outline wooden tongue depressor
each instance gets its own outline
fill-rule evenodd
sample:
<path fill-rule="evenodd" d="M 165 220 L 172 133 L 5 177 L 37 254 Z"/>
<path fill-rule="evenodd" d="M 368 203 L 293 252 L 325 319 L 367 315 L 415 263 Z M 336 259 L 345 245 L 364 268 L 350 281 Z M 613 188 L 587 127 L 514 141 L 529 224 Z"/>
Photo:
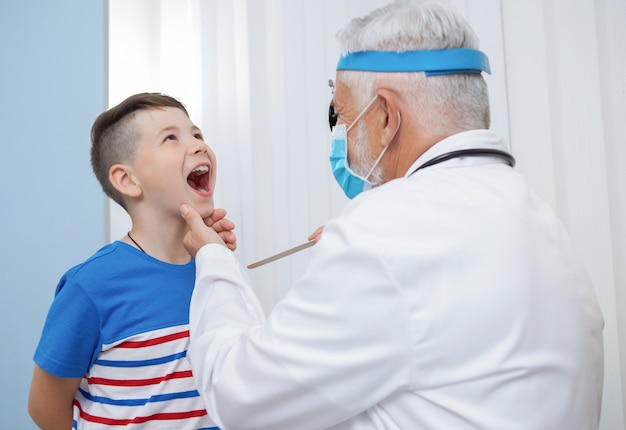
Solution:
<path fill-rule="evenodd" d="M 316 244 L 316 240 L 312 240 L 307 242 L 289 249 L 280 253 L 274 255 L 259 261 L 252 263 L 247 266 L 248 269 L 252 269 L 266 264 L 282 258 L 292 254 L 308 248 Z"/>

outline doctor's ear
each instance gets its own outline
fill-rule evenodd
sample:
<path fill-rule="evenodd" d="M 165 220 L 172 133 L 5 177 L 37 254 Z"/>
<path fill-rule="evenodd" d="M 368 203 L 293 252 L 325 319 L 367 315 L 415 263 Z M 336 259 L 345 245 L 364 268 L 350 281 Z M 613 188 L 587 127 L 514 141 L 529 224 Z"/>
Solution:
<path fill-rule="evenodd" d="M 380 136 L 380 145 L 384 147 L 388 146 L 394 139 L 399 129 L 401 121 L 401 116 L 396 98 L 396 94 L 392 91 L 387 89 L 380 89 L 377 94 L 381 102 L 380 108 L 382 111 L 382 132 Z"/>
<path fill-rule="evenodd" d="M 122 164 L 114 164 L 109 170 L 109 180 L 114 188 L 120 193 L 125 196 L 132 197 L 140 197 L 143 191 L 139 180 L 132 174 L 132 170 L 129 166 Z"/>

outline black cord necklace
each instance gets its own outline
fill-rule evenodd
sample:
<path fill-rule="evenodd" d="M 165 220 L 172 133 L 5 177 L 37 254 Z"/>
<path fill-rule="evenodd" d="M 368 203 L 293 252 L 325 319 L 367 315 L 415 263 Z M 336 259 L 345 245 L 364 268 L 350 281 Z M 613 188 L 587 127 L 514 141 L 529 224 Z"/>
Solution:
<path fill-rule="evenodd" d="M 134 240 L 130 234 L 130 232 L 128 232 L 127 235 L 132 242 L 144 253 L 146 253 L 146 251 Z"/>

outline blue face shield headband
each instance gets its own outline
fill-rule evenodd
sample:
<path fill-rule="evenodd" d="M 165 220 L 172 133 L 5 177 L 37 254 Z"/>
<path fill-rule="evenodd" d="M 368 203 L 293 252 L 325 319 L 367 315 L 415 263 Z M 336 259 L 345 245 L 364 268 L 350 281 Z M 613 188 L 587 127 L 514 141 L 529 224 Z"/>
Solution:
<path fill-rule="evenodd" d="M 340 57 L 337 67 L 337 71 L 344 70 L 378 72 L 424 72 L 427 76 L 453 74 L 491 72 L 487 56 L 480 51 L 467 48 L 455 48 L 453 49 L 429 50 L 419 50 L 398 52 L 392 51 L 364 51 L 349 53 Z"/>
<path fill-rule="evenodd" d="M 363 51 L 346 54 L 340 57 L 337 67 L 337 71 L 344 70 L 374 72 L 423 72 L 428 76 L 451 74 L 490 72 L 488 57 L 481 51 L 465 48 L 439 50 L 422 50 L 398 52 L 392 51 Z M 330 161 L 332 170 L 336 180 L 348 198 L 353 198 L 364 190 L 366 183 L 366 179 L 354 174 L 348 167 L 347 150 L 347 135 L 344 124 L 342 130 L 334 130 L 338 117 L 331 102 L 329 112 L 329 119 L 332 135 Z M 380 160 L 382 153 L 375 165 Z"/>

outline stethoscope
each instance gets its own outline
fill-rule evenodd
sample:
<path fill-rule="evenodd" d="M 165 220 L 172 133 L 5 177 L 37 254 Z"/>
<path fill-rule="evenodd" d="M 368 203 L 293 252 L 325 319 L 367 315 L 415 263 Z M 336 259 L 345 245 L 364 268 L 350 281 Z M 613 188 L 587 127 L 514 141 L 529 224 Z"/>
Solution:
<path fill-rule="evenodd" d="M 493 156 L 504 160 L 512 167 L 514 167 L 516 162 L 515 158 L 510 154 L 506 152 L 494 149 L 480 148 L 473 149 L 466 149 L 453 151 L 442 154 L 426 162 L 413 171 L 407 176 L 410 176 L 420 170 L 449 160 L 455 158 L 470 156 Z"/>

